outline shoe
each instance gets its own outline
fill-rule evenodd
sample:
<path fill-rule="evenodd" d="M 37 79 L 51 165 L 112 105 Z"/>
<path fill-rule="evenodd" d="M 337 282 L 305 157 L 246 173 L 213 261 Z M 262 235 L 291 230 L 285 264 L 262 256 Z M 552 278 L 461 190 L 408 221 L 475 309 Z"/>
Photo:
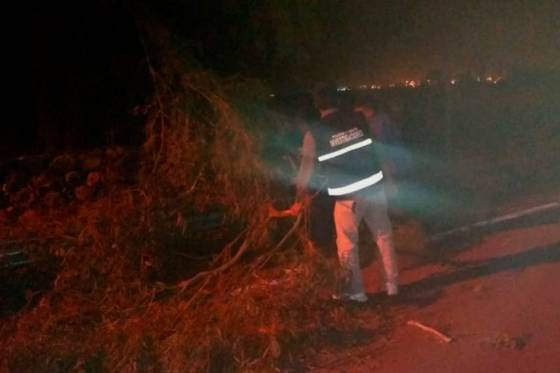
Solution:
<path fill-rule="evenodd" d="M 366 294 L 362 292 L 354 294 L 352 294 L 342 293 L 344 294 L 337 294 L 333 295 L 333 299 L 338 300 L 347 300 L 356 302 L 360 303 L 364 303 L 368 301 L 368 298 Z"/>
<path fill-rule="evenodd" d="M 387 295 L 392 296 L 398 295 L 398 285 L 395 283 L 387 283 L 386 286 Z"/>

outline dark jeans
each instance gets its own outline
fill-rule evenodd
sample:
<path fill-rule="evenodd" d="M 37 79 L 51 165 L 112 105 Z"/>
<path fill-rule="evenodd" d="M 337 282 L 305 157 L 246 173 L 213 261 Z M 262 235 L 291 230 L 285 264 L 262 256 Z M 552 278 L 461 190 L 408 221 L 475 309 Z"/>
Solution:
<path fill-rule="evenodd" d="M 324 191 L 316 195 L 312 200 L 310 208 L 309 224 L 310 238 L 320 252 L 327 256 L 336 255 L 336 250 L 334 224 L 333 214 L 334 204 L 334 199 L 331 197 Z"/>

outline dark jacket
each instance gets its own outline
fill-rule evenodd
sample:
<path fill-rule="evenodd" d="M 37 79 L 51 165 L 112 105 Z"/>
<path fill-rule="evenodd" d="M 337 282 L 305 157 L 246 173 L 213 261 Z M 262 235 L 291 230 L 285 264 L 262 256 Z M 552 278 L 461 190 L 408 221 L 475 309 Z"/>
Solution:
<path fill-rule="evenodd" d="M 324 117 L 312 127 L 312 132 L 316 145 L 317 160 L 323 174 L 327 177 L 328 194 L 338 198 L 350 198 L 355 195 L 380 187 L 382 178 L 381 167 L 374 149 L 374 140 L 370 133 L 369 127 L 361 114 L 348 111 L 336 111 Z"/>

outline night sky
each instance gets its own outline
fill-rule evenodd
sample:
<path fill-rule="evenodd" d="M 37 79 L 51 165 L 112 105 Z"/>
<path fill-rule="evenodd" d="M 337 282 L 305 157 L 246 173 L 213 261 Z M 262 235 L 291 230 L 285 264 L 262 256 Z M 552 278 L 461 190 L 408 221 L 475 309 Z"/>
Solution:
<path fill-rule="evenodd" d="M 356 48 L 344 72 L 344 76 L 358 81 L 365 77 L 377 78 L 385 83 L 410 79 L 422 79 L 430 69 L 439 69 L 451 76 L 467 72 L 482 74 L 506 74 L 516 67 L 560 69 L 560 2 L 552 0 L 524 1 L 447 1 L 443 0 L 415 1 L 396 0 L 371 2 L 361 1 L 347 2 L 348 18 L 357 20 L 349 27 L 351 35 L 358 41 L 354 45 L 364 45 L 364 49 Z"/>
<path fill-rule="evenodd" d="M 372 80 L 387 83 L 410 79 L 422 79 L 430 70 L 439 69 L 450 75 L 468 72 L 505 74 L 514 67 L 522 66 L 560 69 L 560 2 L 553 0 L 482 1 L 478 0 L 392 0 L 388 1 L 372 0 L 283 0 L 147 1 L 126 5 L 119 1 L 99 0 L 50 6 L 35 12 L 40 29 L 35 41 L 41 53 L 50 59 L 48 68 L 53 67 L 53 53 L 75 60 L 87 55 L 99 60 L 90 62 L 107 63 L 115 54 L 126 55 L 137 53 L 137 42 L 132 18 L 155 17 L 172 29 L 183 44 L 205 66 L 226 74 L 241 74 L 282 82 L 287 75 L 302 79 L 323 77 L 355 83 Z M 75 61 L 77 66 L 89 61 Z"/>
<path fill-rule="evenodd" d="M 25 84 L 18 89 L 22 94 L 17 111 L 24 122 L 29 122 L 27 132 L 12 128 L 7 130 L 5 140 L 16 136 L 18 141 L 48 124 L 55 126 L 67 122 L 56 130 L 82 132 L 71 123 L 85 123 L 85 128 L 123 120 L 134 105 L 140 104 L 149 91 L 144 52 L 139 41 L 136 20 L 157 19 L 174 33 L 177 45 L 199 62 L 199 66 L 226 76 L 241 75 L 265 80 L 275 89 L 292 89 L 319 80 L 333 80 L 343 84 L 388 84 L 410 79 L 422 79 L 434 69 L 449 77 L 464 73 L 506 75 L 514 69 L 560 70 L 560 2 L 556 0 L 475 1 L 459 0 L 393 0 L 387 1 L 367 0 L 222 0 L 218 1 L 150 0 L 136 1 L 90 0 L 51 2 L 22 8 L 23 27 L 32 32 L 23 42 L 26 60 L 16 71 Z"/>
<path fill-rule="evenodd" d="M 218 70 L 256 75 L 278 81 L 285 81 L 285 75 L 301 80 L 326 78 L 357 85 L 371 81 L 385 84 L 399 82 L 406 79 L 423 79 L 430 70 L 440 70 L 448 76 L 466 73 L 504 75 L 514 68 L 560 69 L 560 2 L 553 0 L 479 1 L 419 0 L 348 0 L 340 1 L 326 0 L 224 1 L 201 2 L 163 1 L 154 6 L 192 46 L 196 47 L 201 60 Z"/>

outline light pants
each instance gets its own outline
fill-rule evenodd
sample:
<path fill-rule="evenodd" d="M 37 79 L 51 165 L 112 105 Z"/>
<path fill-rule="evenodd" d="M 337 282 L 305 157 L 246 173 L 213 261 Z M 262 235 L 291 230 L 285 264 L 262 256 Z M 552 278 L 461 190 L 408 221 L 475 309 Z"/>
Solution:
<path fill-rule="evenodd" d="M 398 270 L 392 236 L 392 227 L 387 214 L 387 199 L 383 190 L 371 195 L 346 200 L 342 199 L 336 200 L 334 210 L 334 218 L 336 230 L 336 240 L 339 260 L 342 267 L 347 272 L 348 280 L 343 291 L 348 294 L 355 294 L 364 292 L 364 288 L 361 271 L 358 247 L 359 239 L 359 223 L 364 219 L 375 240 L 380 251 L 387 290 L 391 287 L 396 287 L 398 280 Z"/>

